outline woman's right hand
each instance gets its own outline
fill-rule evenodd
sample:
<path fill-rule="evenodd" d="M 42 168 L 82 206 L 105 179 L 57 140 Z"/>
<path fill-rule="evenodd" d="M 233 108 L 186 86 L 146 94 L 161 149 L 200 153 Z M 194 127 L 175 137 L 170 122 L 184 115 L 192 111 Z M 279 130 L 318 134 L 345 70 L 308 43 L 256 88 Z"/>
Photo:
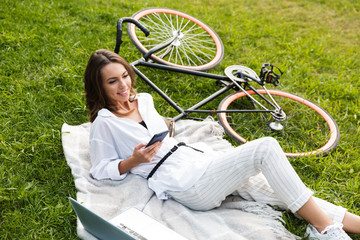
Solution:
<path fill-rule="evenodd" d="M 142 163 L 146 163 L 151 162 L 153 158 L 156 154 L 160 148 L 162 144 L 162 142 L 157 142 L 146 148 L 143 148 L 148 144 L 142 143 L 136 146 L 134 150 L 132 155 L 128 158 L 122 161 L 118 164 L 118 168 L 120 175 L 125 173 L 131 170 L 132 168 L 137 166 Z"/>
<path fill-rule="evenodd" d="M 147 144 L 142 143 L 136 146 L 132 155 L 133 159 L 140 164 L 142 163 L 146 163 L 151 162 L 153 158 L 156 154 L 162 145 L 162 142 L 157 142 L 151 145 L 146 148 L 144 148 Z"/>

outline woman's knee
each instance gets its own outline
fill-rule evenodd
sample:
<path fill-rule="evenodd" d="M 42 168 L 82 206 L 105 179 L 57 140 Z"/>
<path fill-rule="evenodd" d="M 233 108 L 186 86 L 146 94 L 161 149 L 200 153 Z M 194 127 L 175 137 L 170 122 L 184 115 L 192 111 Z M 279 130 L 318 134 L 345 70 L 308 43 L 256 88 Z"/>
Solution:
<path fill-rule="evenodd" d="M 279 145 L 278 141 L 274 138 L 269 136 L 265 136 L 267 137 L 260 138 L 268 145 Z"/>
<path fill-rule="evenodd" d="M 276 161 L 274 162 L 285 160 L 286 158 L 282 149 L 278 142 L 275 138 L 271 137 L 264 137 L 256 140 L 254 141 L 258 141 L 254 160 L 259 164 L 258 166 L 261 170 L 263 164 L 268 161 Z"/>
<path fill-rule="evenodd" d="M 277 146 L 275 147 L 280 147 L 279 143 L 278 142 L 275 138 L 267 136 L 265 137 L 264 137 L 250 141 L 251 142 L 247 142 L 250 144 L 251 143 L 257 145 L 261 147 L 272 147 Z"/>
<path fill-rule="evenodd" d="M 264 137 L 260 139 L 261 141 L 261 148 L 262 148 L 267 152 L 275 151 L 279 151 L 283 152 L 283 150 L 279 143 L 275 138 L 271 137 Z"/>

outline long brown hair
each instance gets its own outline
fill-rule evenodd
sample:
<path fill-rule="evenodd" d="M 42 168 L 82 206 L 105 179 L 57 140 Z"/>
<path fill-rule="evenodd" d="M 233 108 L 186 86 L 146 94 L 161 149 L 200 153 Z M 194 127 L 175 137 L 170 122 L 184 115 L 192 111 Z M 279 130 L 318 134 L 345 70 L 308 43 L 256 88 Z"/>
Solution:
<path fill-rule="evenodd" d="M 127 61 L 123 58 L 117 54 L 108 50 L 101 49 L 93 53 L 90 58 L 87 65 L 84 76 L 85 89 L 86 101 L 86 106 L 89 110 L 89 114 L 90 122 L 93 122 L 97 116 L 99 110 L 103 108 L 110 108 L 109 103 L 105 94 L 102 83 L 101 69 L 105 66 L 110 63 L 119 63 L 123 65 L 127 71 L 131 79 L 132 86 L 134 86 L 135 82 L 135 72 Z M 136 95 L 136 90 L 132 87 L 130 93 L 130 97 Z"/>

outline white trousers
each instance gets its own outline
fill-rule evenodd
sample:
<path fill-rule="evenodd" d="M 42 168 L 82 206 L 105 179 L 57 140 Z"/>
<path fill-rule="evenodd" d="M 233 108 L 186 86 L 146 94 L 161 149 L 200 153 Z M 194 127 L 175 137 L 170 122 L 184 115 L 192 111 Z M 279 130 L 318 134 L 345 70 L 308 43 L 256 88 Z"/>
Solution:
<path fill-rule="evenodd" d="M 194 210 L 209 210 L 219 206 L 224 199 L 229 195 L 235 192 L 245 199 L 264 203 L 289 209 L 295 214 L 312 196 L 312 191 L 305 186 L 289 162 L 278 142 L 274 138 L 266 137 L 249 142 L 238 147 L 213 159 L 207 170 L 201 178 L 190 189 L 181 192 L 171 191 L 168 193 L 173 199 Z M 346 209 L 315 197 L 313 198 L 323 211 L 335 222 L 342 222 Z M 266 179 L 260 179 L 263 175 Z"/>

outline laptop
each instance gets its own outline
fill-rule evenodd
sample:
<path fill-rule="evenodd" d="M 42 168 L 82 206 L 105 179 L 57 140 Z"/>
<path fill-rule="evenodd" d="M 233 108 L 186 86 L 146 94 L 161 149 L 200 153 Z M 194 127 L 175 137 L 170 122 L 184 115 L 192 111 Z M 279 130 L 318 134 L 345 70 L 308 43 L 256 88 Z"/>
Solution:
<path fill-rule="evenodd" d="M 84 229 L 99 239 L 106 240 L 163 240 L 187 240 L 187 239 L 163 225 L 159 222 L 135 208 L 130 208 L 114 218 L 108 221 L 104 219 L 88 209 L 86 207 L 70 197 L 69 198 L 70 202 L 77 216 L 82 224 Z"/>

